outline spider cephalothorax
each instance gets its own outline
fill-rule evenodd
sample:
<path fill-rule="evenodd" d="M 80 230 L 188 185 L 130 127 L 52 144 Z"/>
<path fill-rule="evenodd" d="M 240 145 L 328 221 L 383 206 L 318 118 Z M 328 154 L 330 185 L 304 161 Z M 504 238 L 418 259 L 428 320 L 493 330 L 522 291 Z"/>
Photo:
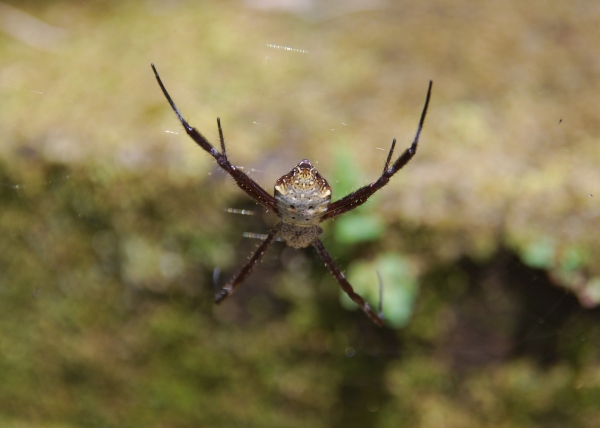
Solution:
<path fill-rule="evenodd" d="M 169 103 L 189 136 L 204 150 L 214 157 L 220 167 L 230 175 L 241 189 L 262 206 L 278 215 L 281 221 L 272 229 L 262 243 L 239 272 L 215 297 L 215 302 L 219 303 L 228 297 L 245 279 L 273 241 L 278 236 L 284 239 L 288 245 L 297 248 L 313 246 L 343 290 L 378 325 L 383 325 L 383 314 L 374 312 L 361 296 L 355 293 L 343 274 L 326 250 L 319 237 L 323 233 L 319 223 L 327 219 L 336 217 L 361 205 L 373 194 L 388 183 L 391 177 L 412 159 L 416 152 L 420 133 L 423 126 L 431 94 L 432 82 L 430 81 L 425 103 L 415 137 L 411 145 L 390 165 L 397 140 L 393 139 L 382 174 L 377 181 L 363 187 L 335 202 L 331 202 L 331 188 L 314 167 L 311 162 L 305 159 L 300 162 L 287 174 L 277 180 L 273 197 L 252 179 L 229 162 L 226 152 L 223 134 L 220 121 L 217 117 L 220 140 L 221 152 L 211 145 L 202 134 L 188 124 L 175 105 L 163 84 L 153 64 L 152 65 L 157 81 Z"/>

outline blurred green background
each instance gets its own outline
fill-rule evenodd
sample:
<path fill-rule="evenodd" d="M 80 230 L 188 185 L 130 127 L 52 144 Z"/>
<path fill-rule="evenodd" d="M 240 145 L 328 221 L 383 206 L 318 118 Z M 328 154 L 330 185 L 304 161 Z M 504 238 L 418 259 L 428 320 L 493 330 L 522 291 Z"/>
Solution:
<path fill-rule="evenodd" d="M 272 0 L 220 1 L 25 1 L 0 3 L 0 426 L 12 428 L 141 427 L 600 427 L 600 227 L 600 100 L 600 4 L 596 1 L 346 1 Z M 392 138 L 398 138 L 398 153 L 413 139 L 429 80 L 434 80 L 433 96 L 417 156 L 365 206 L 325 225 L 324 243 L 360 294 L 377 304 L 377 270 L 385 283 L 384 307 L 389 324 L 379 329 L 347 300 L 312 249 L 294 250 L 276 242 L 242 288 L 219 308 L 213 305 L 213 269 L 221 268 L 220 284 L 233 276 L 259 242 L 242 234 L 265 233 L 277 220 L 254 204 L 183 131 L 153 78 L 152 61 L 184 116 L 212 142 L 219 142 L 215 117 L 221 116 L 230 158 L 268 190 L 301 159 L 309 158 L 333 187 L 334 200 L 379 177 Z M 226 212 L 230 208 L 256 211 L 251 217 Z"/>

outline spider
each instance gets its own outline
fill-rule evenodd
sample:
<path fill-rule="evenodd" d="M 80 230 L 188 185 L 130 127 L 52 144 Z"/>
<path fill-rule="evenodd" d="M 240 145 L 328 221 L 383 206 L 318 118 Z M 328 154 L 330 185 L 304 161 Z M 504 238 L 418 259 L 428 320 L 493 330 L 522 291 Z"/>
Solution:
<path fill-rule="evenodd" d="M 374 312 L 366 301 L 354 291 L 342 272 L 325 248 L 320 238 L 323 231 L 319 224 L 323 221 L 337 217 L 365 203 L 370 196 L 387 184 L 392 176 L 409 162 L 416 153 L 419 138 L 428 108 L 433 82 L 429 82 L 426 98 L 415 137 L 411 145 L 391 164 L 392 158 L 397 139 L 393 139 L 382 173 L 378 180 L 357 190 L 337 201 L 331 203 L 332 189 L 309 160 L 303 159 L 287 174 L 277 180 L 274 187 L 274 196 L 272 196 L 246 174 L 230 163 L 226 151 L 224 136 L 219 117 L 217 121 L 221 150 L 220 152 L 196 129 L 188 124 L 176 106 L 163 84 L 153 63 L 152 68 L 160 88 L 189 136 L 204 150 L 214 157 L 220 167 L 232 177 L 238 186 L 260 205 L 278 215 L 281 221 L 272 229 L 237 275 L 232 278 L 215 296 L 215 303 L 219 304 L 232 294 L 250 274 L 257 263 L 261 260 L 271 243 L 278 237 L 294 248 L 304 248 L 312 245 L 342 289 L 369 317 L 375 324 L 382 326 L 384 322 L 382 311 Z"/>

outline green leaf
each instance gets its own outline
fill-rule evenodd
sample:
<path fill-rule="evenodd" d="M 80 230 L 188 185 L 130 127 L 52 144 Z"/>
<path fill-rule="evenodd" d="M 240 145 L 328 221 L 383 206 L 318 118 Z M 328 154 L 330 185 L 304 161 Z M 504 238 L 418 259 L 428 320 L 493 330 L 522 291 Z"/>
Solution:
<path fill-rule="evenodd" d="M 556 248 L 554 241 L 548 238 L 544 238 L 536 242 L 530 244 L 523 250 L 522 256 L 524 263 L 533 268 L 549 268 L 554 265 L 554 263 Z"/>
<path fill-rule="evenodd" d="M 379 217 L 374 215 L 352 214 L 348 214 L 335 221 L 334 226 L 335 241 L 346 244 L 350 244 L 359 242 L 372 241 L 380 238 L 385 230 L 385 225 Z"/>
<path fill-rule="evenodd" d="M 373 309 L 377 310 L 379 299 L 379 282 L 376 272 L 380 273 L 383 283 L 383 310 L 387 325 L 397 328 L 403 327 L 409 321 L 414 309 L 414 304 L 418 291 L 417 270 L 412 261 L 396 253 L 384 253 L 372 261 L 353 263 L 349 268 L 347 276 L 355 291 L 368 301 Z M 342 292 L 341 299 L 343 306 L 349 309 L 357 309 L 356 304 L 349 299 L 346 294 Z"/>

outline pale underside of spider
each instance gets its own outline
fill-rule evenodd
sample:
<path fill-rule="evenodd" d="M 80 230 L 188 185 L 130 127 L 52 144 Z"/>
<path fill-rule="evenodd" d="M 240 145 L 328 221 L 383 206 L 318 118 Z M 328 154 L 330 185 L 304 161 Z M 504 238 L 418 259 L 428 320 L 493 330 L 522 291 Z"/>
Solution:
<path fill-rule="evenodd" d="M 228 173 L 242 190 L 263 207 L 279 216 L 281 221 L 274 227 L 236 276 L 229 281 L 215 296 L 215 303 L 220 303 L 232 294 L 250 274 L 254 267 L 262 258 L 270 244 L 279 236 L 292 248 L 304 248 L 312 245 L 343 290 L 377 325 L 382 326 L 384 321 L 382 312 L 376 313 L 364 299 L 354 291 L 342 272 L 326 250 L 320 238 L 323 231 L 319 225 L 322 221 L 334 218 L 365 203 L 370 196 L 387 184 L 392 176 L 409 162 L 416 153 L 419 137 L 423 126 L 431 95 L 432 81 L 429 82 L 426 98 L 415 137 L 410 147 L 391 163 L 396 141 L 393 139 L 382 173 L 378 180 L 357 190 L 337 201 L 331 202 L 332 191 L 328 183 L 319 173 L 309 160 L 305 159 L 301 161 L 287 174 L 276 180 L 273 197 L 240 169 L 231 164 L 227 156 L 224 137 L 219 117 L 217 121 L 221 148 L 220 152 L 197 130 L 188 124 L 174 103 L 162 82 L 153 63 L 152 68 L 161 89 L 188 135 L 204 150 L 214 157 L 220 167 Z"/>

